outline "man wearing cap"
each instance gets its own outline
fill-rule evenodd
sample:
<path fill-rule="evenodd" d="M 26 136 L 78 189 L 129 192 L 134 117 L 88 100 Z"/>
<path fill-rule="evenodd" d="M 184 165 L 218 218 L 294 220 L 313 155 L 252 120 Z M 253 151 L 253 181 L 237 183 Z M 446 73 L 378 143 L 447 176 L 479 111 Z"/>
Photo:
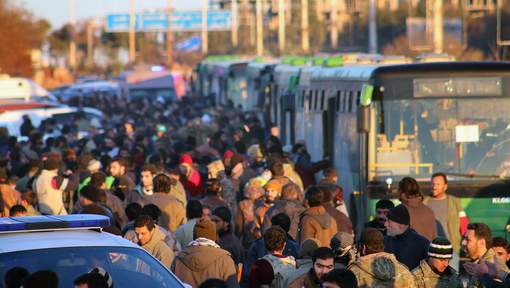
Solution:
<path fill-rule="evenodd" d="M 415 278 L 416 286 L 418 288 L 450 287 L 454 288 L 459 287 L 463 287 L 457 272 L 449 265 L 450 260 L 453 254 L 453 246 L 447 238 L 441 237 L 436 237 L 430 244 L 428 251 L 428 256 L 427 260 L 422 260 L 419 266 L 412 271 Z"/>
<path fill-rule="evenodd" d="M 337 232 L 330 242 L 330 246 L 333 251 L 335 255 L 335 268 L 346 268 L 355 261 L 357 252 L 354 243 L 354 235 L 350 233 L 342 232 Z"/>
<path fill-rule="evenodd" d="M 407 209 L 402 203 L 389 211 L 386 223 L 387 235 L 384 240 L 384 251 L 386 252 L 395 254 L 398 261 L 406 265 L 411 270 L 415 268 L 419 265 L 420 261 L 426 258 L 428 254 L 429 241 L 410 227 L 410 217 Z"/>
<path fill-rule="evenodd" d="M 216 242 L 217 236 L 215 224 L 211 221 L 205 219 L 201 219 L 194 225 L 194 240 L 177 255 L 172 265 L 172 270 L 179 279 L 185 283 L 197 287 L 206 280 L 212 278 L 216 278 L 227 282 L 227 287 L 238 287 L 235 265 L 229 252 L 220 248 Z"/>
<path fill-rule="evenodd" d="M 216 225 L 217 231 L 219 238 L 217 242 L 221 248 L 226 250 L 231 253 L 233 259 L 236 264 L 243 263 L 245 256 L 245 251 L 239 239 L 234 235 L 231 228 L 232 214 L 227 207 L 219 207 L 214 209 L 212 213 L 212 220 Z"/>
<path fill-rule="evenodd" d="M 359 287 L 414 287 L 414 280 L 413 276 L 406 266 L 399 262 L 393 254 L 384 252 L 384 237 L 380 231 L 375 228 L 366 228 L 361 235 L 360 248 L 360 253 L 361 257 L 355 262 L 348 267 L 355 275 L 357 279 Z"/>

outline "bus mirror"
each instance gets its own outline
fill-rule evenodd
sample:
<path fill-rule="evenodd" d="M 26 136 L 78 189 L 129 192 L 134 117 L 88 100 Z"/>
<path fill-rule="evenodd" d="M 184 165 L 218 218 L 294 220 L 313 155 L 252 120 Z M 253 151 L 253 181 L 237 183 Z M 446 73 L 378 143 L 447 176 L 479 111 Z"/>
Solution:
<path fill-rule="evenodd" d="M 360 105 L 358 109 L 358 113 L 357 126 L 358 133 L 369 133 L 370 127 L 370 106 L 364 106 Z"/>
<path fill-rule="evenodd" d="M 361 95 L 360 104 L 363 106 L 368 106 L 370 105 L 372 101 L 372 97 L 374 89 L 374 86 L 373 86 L 369 84 L 364 84 L 362 88 Z"/>

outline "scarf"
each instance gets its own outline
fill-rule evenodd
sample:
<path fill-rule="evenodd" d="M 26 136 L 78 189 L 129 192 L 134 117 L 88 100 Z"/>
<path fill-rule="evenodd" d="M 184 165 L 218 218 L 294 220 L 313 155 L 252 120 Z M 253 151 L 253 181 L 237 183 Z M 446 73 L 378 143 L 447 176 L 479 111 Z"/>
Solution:
<path fill-rule="evenodd" d="M 192 241 L 187 245 L 190 246 L 207 246 L 211 247 L 220 248 L 220 247 L 216 242 L 209 239 L 200 237 Z"/>

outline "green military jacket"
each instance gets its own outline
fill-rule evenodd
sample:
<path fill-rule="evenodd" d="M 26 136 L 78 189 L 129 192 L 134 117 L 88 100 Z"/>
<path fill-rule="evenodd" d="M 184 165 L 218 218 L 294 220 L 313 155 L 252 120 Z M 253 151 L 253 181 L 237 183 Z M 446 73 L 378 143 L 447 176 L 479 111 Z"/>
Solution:
<path fill-rule="evenodd" d="M 390 288 L 399 287 L 410 287 L 408 288 L 416 287 L 413 275 L 411 273 L 406 266 L 398 261 L 393 254 L 383 252 L 367 255 L 359 258 L 359 259 L 349 266 L 349 268 L 356 276 L 358 283 L 358 287 L 376 287 L 381 288 L 386 287 Z"/>
<path fill-rule="evenodd" d="M 422 260 L 419 266 L 415 268 L 412 272 L 415 279 L 416 287 L 419 288 L 458 288 L 463 287 L 462 283 L 457 273 L 453 268 L 449 266 L 445 272 L 441 276 L 433 271 L 427 261 L 428 260 Z"/>

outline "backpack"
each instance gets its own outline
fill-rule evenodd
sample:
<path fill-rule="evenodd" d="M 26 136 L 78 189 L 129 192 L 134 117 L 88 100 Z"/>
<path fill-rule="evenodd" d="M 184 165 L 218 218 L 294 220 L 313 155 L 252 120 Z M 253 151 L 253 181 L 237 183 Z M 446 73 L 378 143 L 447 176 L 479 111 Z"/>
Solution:
<path fill-rule="evenodd" d="M 289 256 L 282 258 L 278 257 L 271 254 L 267 254 L 261 258 L 269 262 L 273 269 L 274 274 L 274 278 L 270 285 L 265 285 L 262 287 L 279 288 L 284 288 L 287 280 L 296 269 L 296 262 L 293 256 Z"/>

